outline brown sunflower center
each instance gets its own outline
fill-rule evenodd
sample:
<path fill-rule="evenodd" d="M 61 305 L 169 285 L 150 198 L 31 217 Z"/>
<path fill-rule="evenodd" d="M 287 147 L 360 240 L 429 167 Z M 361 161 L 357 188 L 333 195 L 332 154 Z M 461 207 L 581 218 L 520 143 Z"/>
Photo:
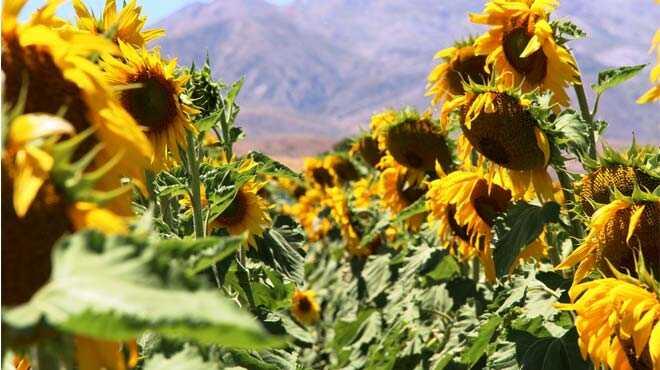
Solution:
<path fill-rule="evenodd" d="M 589 215 L 593 214 L 594 208 L 590 201 L 602 204 L 610 203 L 611 189 L 615 188 L 624 195 L 629 196 L 632 194 L 635 185 L 647 190 L 653 190 L 660 185 L 660 179 L 650 176 L 639 169 L 631 166 L 621 165 L 616 165 L 612 166 L 599 168 L 590 174 L 584 177 L 580 194 L 581 202 L 584 211 Z"/>
<path fill-rule="evenodd" d="M 340 182 L 344 183 L 355 180 L 359 177 L 358 173 L 354 165 L 349 161 L 343 158 L 342 160 L 334 164 L 333 169 L 339 178 Z"/>
<path fill-rule="evenodd" d="M 485 72 L 484 67 L 485 69 L 486 56 L 471 56 L 467 58 L 460 59 L 453 63 L 447 76 L 447 80 L 450 91 L 453 95 L 462 95 L 465 93 L 462 83 L 472 81 L 479 84 L 486 84 L 489 78 L 489 74 Z"/>
<path fill-rule="evenodd" d="M 164 76 L 148 71 L 142 71 L 129 82 L 141 85 L 138 87 L 125 90 L 121 95 L 121 102 L 124 107 L 139 124 L 148 127 L 151 133 L 157 134 L 165 131 L 171 127 L 177 116 L 178 111 L 175 90 L 171 83 L 164 78 Z"/>
<path fill-rule="evenodd" d="M 299 311 L 303 312 L 304 313 L 311 311 L 312 307 L 312 305 L 308 298 L 309 297 L 304 296 L 302 297 L 301 297 L 299 301 L 298 306 Z"/>
<path fill-rule="evenodd" d="M 524 109 L 516 98 L 503 93 L 498 93 L 493 101 L 495 109 L 492 113 L 483 111 L 472 121 L 470 130 L 464 124 L 467 112 L 471 102 L 463 107 L 461 127 L 466 137 L 476 150 L 490 160 L 504 167 L 515 170 L 528 170 L 545 166 L 545 159 L 543 151 L 538 147 L 535 131 L 536 123 L 530 112 Z"/>
<path fill-rule="evenodd" d="M 358 146 L 360 155 L 366 163 L 373 167 L 379 162 L 383 154 L 378 147 L 377 141 L 371 137 L 367 136 L 360 139 Z"/>
<path fill-rule="evenodd" d="M 538 84 L 546 77 L 547 71 L 547 64 L 548 60 L 541 48 L 527 57 L 519 57 L 525 49 L 532 37 L 525 28 L 519 27 L 508 32 L 504 35 L 503 42 L 503 50 L 506 58 L 509 63 L 516 71 L 524 76 L 526 81 L 533 84 Z"/>
<path fill-rule="evenodd" d="M 404 176 L 400 176 L 397 185 L 397 189 L 399 194 L 405 201 L 409 205 L 413 203 L 422 197 L 427 192 L 425 187 L 408 184 Z"/>
<path fill-rule="evenodd" d="M 333 184 L 333 179 L 331 175 L 327 169 L 322 167 L 317 167 L 312 170 L 312 176 L 314 181 L 318 184 L 325 187 L 326 186 L 332 186 Z"/>
<path fill-rule="evenodd" d="M 445 172 L 451 172 L 453 165 L 450 151 L 445 136 L 434 130 L 433 125 L 430 121 L 422 120 L 418 121 L 407 121 L 400 124 L 389 129 L 386 142 L 388 149 L 396 161 L 409 168 L 427 172 L 434 170 L 436 161 L 438 161 Z"/>
<path fill-rule="evenodd" d="M 13 202 L 13 186 L 10 174 L 3 163 L 2 168 L 2 187 L 1 191 L 2 199 L 2 295 L 3 305 L 12 306 L 27 302 L 37 290 L 47 282 L 51 273 L 51 251 L 56 241 L 65 233 L 72 232 L 73 228 L 66 213 L 67 205 L 63 198 L 59 196 L 52 184 L 46 183 L 41 189 L 26 215 L 22 218 L 18 218 L 14 211 Z"/>
<path fill-rule="evenodd" d="M 658 230 L 660 230 L 660 202 L 645 202 L 634 206 L 618 210 L 606 223 L 598 236 L 598 240 L 601 247 L 598 251 L 599 268 L 607 275 L 611 275 L 611 271 L 606 261 L 608 261 L 619 270 L 627 270 L 635 274 L 635 259 L 640 251 L 644 258 L 647 268 L 653 271 L 657 274 L 660 270 L 660 238 L 658 238 Z M 626 241 L 632 213 L 644 204 L 644 209 L 630 240 Z"/>
<path fill-rule="evenodd" d="M 491 227 L 494 225 L 495 218 L 507 209 L 511 198 L 511 192 L 495 184 L 490 184 L 490 192 L 488 183 L 484 180 L 480 180 L 475 187 L 472 193 L 471 202 L 480 218 Z"/>
<path fill-rule="evenodd" d="M 226 227 L 235 225 L 239 224 L 244 220 L 248 210 L 248 201 L 247 196 L 241 188 L 238 192 L 233 200 L 229 206 L 216 218 L 216 222 L 222 226 Z"/>
<path fill-rule="evenodd" d="M 470 239 L 468 234 L 467 227 L 464 225 L 462 226 L 458 224 L 455 218 L 456 213 L 456 209 L 455 205 L 451 204 L 446 208 L 448 223 L 453 233 L 465 242 L 469 242 Z"/>
<path fill-rule="evenodd" d="M 27 87 L 24 113 L 31 113 L 38 112 L 55 114 L 65 107 L 66 111 L 64 117 L 73 124 L 77 131 L 82 131 L 90 126 L 86 116 L 88 107 L 78 86 L 64 78 L 63 73 L 53 60 L 52 56 L 47 50 L 35 46 L 21 47 L 16 39 L 10 38 L 3 38 L 2 53 L 2 69 L 4 73 L 4 88 L 6 103 L 16 104 L 22 88 Z"/>

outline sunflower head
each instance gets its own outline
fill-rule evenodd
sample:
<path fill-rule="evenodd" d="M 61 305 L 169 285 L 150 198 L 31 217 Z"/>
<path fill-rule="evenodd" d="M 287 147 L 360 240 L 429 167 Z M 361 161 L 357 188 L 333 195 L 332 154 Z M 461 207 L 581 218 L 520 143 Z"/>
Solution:
<path fill-rule="evenodd" d="M 262 236 L 265 229 L 269 226 L 271 221 L 267 203 L 258 193 L 263 184 L 258 184 L 252 180 L 248 180 L 238 188 L 233 199 L 209 224 L 209 228 L 214 229 L 222 229 L 231 235 L 241 235 L 247 232 L 246 247 L 256 246 L 256 236 Z"/>
<path fill-rule="evenodd" d="M 359 155 L 369 166 L 374 167 L 377 165 L 384 154 L 378 146 L 378 142 L 370 135 L 363 135 L 355 140 L 350 150 L 351 154 L 355 155 Z"/>
<path fill-rule="evenodd" d="M 178 147 L 186 142 L 185 137 L 186 130 L 193 130 L 189 117 L 197 112 L 194 108 L 180 99 L 180 94 L 184 93 L 184 87 L 189 77 L 184 73 L 179 74 L 176 69 L 176 60 L 166 61 L 161 59 L 159 51 L 147 51 L 143 49 L 137 49 L 120 41 L 119 46 L 122 53 L 122 60 L 106 55 L 102 64 L 106 72 L 106 79 L 117 89 L 118 98 L 122 105 L 139 124 L 146 128 L 146 133 L 155 150 L 155 155 L 152 161 L 152 165 L 157 168 L 162 167 L 172 159 L 178 157 Z"/>
<path fill-rule="evenodd" d="M 321 216 L 322 209 L 325 209 L 326 197 L 326 193 L 322 190 L 316 187 L 312 187 L 307 189 L 305 193 L 299 197 L 298 201 L 291 206 L 285 206 L 284 211 L 296 218 L 303 228 L 309 241 L 314 242 L 319 240 L 328 234 L 332 227 L 330 220 L 326 217 Z"/>
<path fill-rule="evenodd" d="M 486 70 L 486 56 L 482 55 L 476 55 L 473 43 L 474 39 L 468 39 L 449 48 L 439 51 L 434 58 L 443 61 L 435 67 L 428 76 L 427 95 L 432 96 L 432 100 L 435 105 L 447 97 L 462 95 L 465 93 L 463 84 L 467 82 L 474 82 L 482 84 L 486 83 L 490 80 L 490 75 Z"/>
<path fill-rule="evenodd" d="M 542 135 L 535 119 L 525 105 L 525 101 L 519 97 L 504 91 L 491 90 L 467 94 L 464 103 L 461 108 L 461 127 L 464 135 L 473 147 L 482 155 L 491 161 L 508 169 L 520 171 L 544 167 L 548 163 L 549 157 L 545 148 L 540 144 L 538 135 Z"/>
<path fill-rule="evenodd" d="M 349 196 L 339 187 L 328 188 L 328 196 L 325 201 L 330 210 L 332 218 L 338 227 L 348 253 L 353 256 L 365 258 L 372 254 L 380 245 L 381 241 L 379 237 L 368 243 L 364 243 L 362 239 L 365 230 L 373 223 L 371 218 L 367 217 L 361 218 L 351 208 Z M 360 213 L 360 215 L 368 216 L 368 213 Z"/>
<path fill-rule="evenodd" d="M 322 188 L 331 187 L 335 185 L 335 180 L 332 174 L 329 169 L 325 165 L 324 159 L 310 157 L 305 159 L 304 164 L 304 173 L 305 177 L 309 184 L 313 186 Z"/>
<path fill-rule="evenodd" d="M 316 299 L 316 296 L 314 292 L 310 290 L 300 291 L 302 290 L 296 290 L 293 295 L 291 305 L 291 311 L 296 320 L 305 325 L 312 325 L 320 319 L 320 307 Z"/>
<path fill-rule="evenodd" d="M 401 165 L 421 173 L 427 173 L 434 172 L 436 162 L 440 164 L 445 173 L 449 173 L 453 168 L 453 160 L 448 138 L 438 122 L 427 116 L 421 116 L 415 111 L 411 109 L 405 109 L 398 114 L 397 120 L 379 129 L 380 134 L 378 138 L 380 147 L 388 152 Z"/>
<path fill-rule="evenodd" d="M 359 179 L 359 174 L 357 169 L 350 159 L 344 155 L 338 154 L 330 154 L 324 158 L 324 167 L 328 169 L 333 178 L 333 183 L 341 185 Z"/>
<path fill-rule="evenodd" d="M 84 3 L 80 0 L 74 0 L 73 3 L 77 18 L 77 25 L 79 29 L 87 31 L 93 34 L 104 35 L 112 40 L 116 43 L 120 41 L 136 47 L 144 47 L 150 41 L 162 37 L 165 33 L 163 29 L 143 30 L 146 21 L 146 17 L 141 15 L 141 7 L 137 5 L 136 0 L 132 0 L 127 3 L 118 11 L 115 0 L 106 0 L 103 12 L 101 18 L 97 19 Z"/>
<path fill-rule="evenodd" d="M 510 1 L 492 0 L 486 5 L 483 13 L 469 15 L 474 23 L 490 25 L 491 29 L 475 41 L 476 54 L 487 56 L 486 63 L 492 72 L 501 78 L 498 82 L 507 87 L 519 85 L 527 92 L 538 88 L 552 91 L 554 102 L 568 106 L 569 100 L 564 89 L 570 84 L 577 82 L 577 72 L 574 59 L 568 50 L 554 40 L 554 32 L 548 20 L 549 14 L 557 5 L 556 1 L 540 0 Z"/>
<path fill-rule="evenodd" d="M 589 232 L 581 246 L 565 259 L 557 268 L 566 268 L 579 264 L 574 280 L 576 283 L 582 281 L 595 267 L 607 275 L 611 275 L 610 263 L 615 269 L 635 272 L 635 261 L 640 253 L 650 270 L 657 274 L 660 270 L 660 240 L 657 236 L 657 232 L 660 228 L 660 198 L 656 195 L 639 191 L 637 187 L 633 192 L 632 196 L 628 197 L 616 192 L 613 201 L 597 210 L 592 216 L 589 226 Z"/>

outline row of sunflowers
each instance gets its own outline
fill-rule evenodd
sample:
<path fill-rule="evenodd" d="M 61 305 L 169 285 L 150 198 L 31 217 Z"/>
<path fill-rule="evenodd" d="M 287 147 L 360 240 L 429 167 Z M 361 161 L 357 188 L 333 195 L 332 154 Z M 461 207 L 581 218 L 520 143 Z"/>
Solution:
<path fill-rule="evenodd" d="M 550 20 L 558 4 L 555 0 L 489 0 L 481 13 L 470 14 L 470 21 L 488 28 L 482 36 L 462 40 L 437 53 L 438 65 L 430 72 L 427 91 L 432 104 L 424 113 L 409 107 L 385 110 L 372 116 L 369 131 L 339 142 L 332 151 L 305 160 L 302 175 L 259 152 L 235 154 L 233 145 L 245 135 L 235 123 L 241 108 L 235 103 L 243 80 L 228 85 L 214 78 L 210 65 L 183 67 L 148 45 L 165 32 L 145 29 L 146 20 L 135 0 L 122 4 L 109 0 L 98 17 L 80 0 L 72 0 L 76 17 L 71 23 L 55 15 L 64 1 L 50 0 L 23 22 L 19 15 L 27 0 L 8 0 L 3 3 L 2 28 L 3 109 L 2 114 L 2 369 L 329 369 L 660 369 L 660 148 L 633 143 L 622 151 L 598 143 L 608 124 L 597 117 L 600 95 L 640 73 L 645 65 L 614 68 L 599 73 L 591 106 L 569 43 L 587 35 L 569 20 Z M 660 64 L 651 71 L 652 88 L 637 100 L 641 104 L 660 100 Z M 578 108 L 572 109 L 568 88 L 574 89 Z M 583 167 L 582 175 L 569 169 Z"/>

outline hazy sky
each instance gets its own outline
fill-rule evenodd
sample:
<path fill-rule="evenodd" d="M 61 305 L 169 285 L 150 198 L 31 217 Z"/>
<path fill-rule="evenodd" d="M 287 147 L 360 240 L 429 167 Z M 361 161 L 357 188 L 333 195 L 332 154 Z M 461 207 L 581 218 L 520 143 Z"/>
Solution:
<path fill-rule="evenodd" d="M 149 18 L 149 23 L 155 22 L 181 8 L 189 4 L 197 2 L 208 2 L 211 0 L 137 0 L 138 4 L 142 5 L 143 11 Z M 45 0 L 29 0 L 27 5 L 23 10 L 21 15 L 23 19 L 28 16 L 32 11 L 45 3 Z M 60 16 L 71 19 L 74 13 L 70 0 L 61 5 Z M 103 7 L 105 0 L 83 0 L 97 15 Z M 290 3 L 293 0 L 265 0 L 273 3 L 280 4 Z M 117 0 L 118 5 L 122 3 L 122 0 Z"/>

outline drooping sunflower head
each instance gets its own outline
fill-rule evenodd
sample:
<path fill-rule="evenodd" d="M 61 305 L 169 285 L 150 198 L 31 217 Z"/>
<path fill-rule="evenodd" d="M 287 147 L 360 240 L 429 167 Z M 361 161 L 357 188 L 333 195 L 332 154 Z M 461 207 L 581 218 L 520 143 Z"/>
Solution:
<path fill-rule="evenodd" d="M 76 31 L 68 27 L 55 27 L 56 22 L 54 15 L 58 2 L 52 2 L 34 14 L 28 23 L 19 24 L 16 17 L 24 2 L 10 1 L 3 4 L 2 69 L 4 73 L 4 101 L 12 106 L 20 105 L 23 113 L 40 113 L 57 114 L 64 111 L 63 117 L 80 133 L 90 128 L 94 128 L 94 133 L 82 147 L 81 151 L 86 152 L 99 143 L 104 144 L 100 153 L 96 156 L 93 166 L 99 168 L 109 161 L 121 160 L 99 185 L 109 190 L 120 186 L 123 175 L 139 180 L 152 150 L 146 137 L 132 118 L 121 107 L 104 80 L 101 69 L 88 58 L 92 54 L 111 54 L 117 52 L 116 46 L 102 37 Z M 114 208 L 125 214 L 130 214 L 130 200 L 127 196 L 114 199 Z"/>
<path fill-rule="evenodd" d="M 380 166 L 382 171 L 379 176 L 377 189 L 383 206 L 388 209 L 394 214 L 397 214 L 424 196 L 427 190 L 426 184 L 408 176 L 406 168 L 400 165 L 390 156 L 386 155 L 381 162 L 384 166 Z M 420 215 L 409 219 L 411 226 L 415 229 L 420 226 L 425 215 Z"/>
<path fill-rule="evenodd" d="M 657 235 L 660 228 L 660 197 L 649 193 L 642 192 L 635 188 L 632 196 L 627 197 L 615 192 L 615 200 L 600 208 L 593 214 L 589 226 L 589 232 L 582 245 L 563 261 L 557 268 L 567 268 L 579 264 L 573 281 L 577 283 L 584 279 L 590 272 L 597 268 L 606 275 L 612 274 L 609 264 L 619 270 L 635 271 L 635 261 L 640 253 L 650 269 L 658 275 L 660 268 L 660 240 Z"/>
<path fill-rule="evenodd" d="M 292 297 L 291 308 L 291 312 L 296 320 L 305 325 L 312 325 L 320 319 L 320 307 L 316 299 L 316 294 L 310 290 L 300 291 L 302 290 L 296 290 Z"/>
<path fill-rule="evenodd" d="M 553 101 L 565 106 L 570 103 L 565 89 L 568 85 L 577 82 L 577 73 L 574 59 L 567 49 L 557 43 L 554 38 L 554 32 L 548 20 L 550 12 L 556 8 L 557 2 L 553 0 L 524 0 L 520 1 L 492 0 L 485 6 L 484 12 L 480 14 L 469 14 L 472 22 L 491 26 L 490 30 L 475 41 L 476 54 L 487 56 L 486 63 L 495 75 L 502 77 L 498 82 L 508 87 L 522 85 L 524 91 L 538 89 L 553 91 Z"/>
<path fill-rule="evenodd" d="M 563 310 L 573 310 L 576 314 L 575 324 L 579 335 L 578 344 L 583 358 L 590 358 L 596 368 L 602 368 L 614 370 L 657 369 L 660 364 L 660 300 L 657 291 L 637 280 L 617 272 L 615 277 L 595 280 L 574 285 L 569 292 L 572 303 L 558 306 Z"/>
<path fill-rule="evenodd" d="M 324 159 L 324 166 L 329 172 L 333 178 L 333 183 L 339 185 L 345 184 L 358 179 L 360 177 L 357 169 L 350 159 L 341 154 L 329 154 Z"/>
<path fill-rule="evenodd" d="M 255 237 L 261 237 L 265 229 L 270 226 L 271 220 L 268 211 L 268 203 L 257 193 L 264 184 L 258 184 L 252 180 L 248 180 L 238 188 L 233 199 L 225 209 L 210 222 L 209 227 L 212 229 L 222 229 L 231 235 L 240 235 L 247 233 L 246 247 L 256 246 L 256 241 Z"/>
<path fill-rule="evenodd" d="M 367 134 L 368 135 L 363 135 L 356 139 L 353 144 L 350 151 L 351 155 L 359 155 L 363 160 L 366 163 L 372 167 L 376 166 L 384 154 L 382 150 L 379 148 L 378 143 L 372 136 Z"/>
<path fill-rule="evenodd" d="M 311 186 L 323 188 L 335 186 L 335 180 L 332 174 L 329 169 L 325 165 L 324 160 L 320 158 L 309 157 L 304 160 L 304 174 L 305 178 Z"/>
<path fill-rule="evenodd" d="M 77 27 L 93 34 L 103 35 L 117 43 L 121 41 L 138 48 L 143 47 L 150 41 L 162 37 L 165 33 L 163 29 L 143 30 L 146 21 L 146 17 L 141 15 L 141 7 L 137 5 L 136 0 L 132 0 L 127 3 L 118 11 L 115 0 L 106 0 L 103 12 L 101 18 L 97 19 L 84 3 L 82 0 L 74 0 L 73 4 L 77 17 Z"/>
<path fill-rule="evenodd" d="M 491 229 L 496 218 L 504 212 L 509 207 L 512 196 L 510 191 L 499 185 L 490 183 L 480 172 L 456 171 L 443 178 L 431 182 L 427 198 L 428 207 L 430 211 L 429 221 L 439 221 L 439 236 L 445 240 L 450 241 L 462 257 L 478 256 L 483 262 L 488 280 L 494 280 L 494 265 L 490 246 L 491 238 Z"/>
<path fill-rule="evenodd" d="M 379 128 L 378 142 L 381 149 L 385 150 L 401 165 L 421 173 L 429 173 L 434 172 L 436 163 L 440 164 L 446 174 L 453 169 L 453 160 L 448 137 L 438 122 L 427 116 L 420 116 L 416 111 L 407 108 L 398 113 L 396 120 Z"/>
<path fill-rule="evenodd" d="M 437 104 L 448 97 L 462 95 L 465 93 L 463 84 L 467 82 L 475 82 L 481 84 L 487 83 L 490 79 L 490 75 L 486 70 L 486 55 L 475 55 L 474 40 L 468 39 L 449 48 L 439 51 L 434 58 L 443 61 L 429 73 L 426 96 L 432 96 L 432 103 Z"/>
<path fill-rule="evenodd" d="M 363 243 L 362 238 L 365 228 L 365 226 L 350 207 L 350 197 L 346 194 L 344 190 L 338 187 L 328 188 L 328 196 L 326 199 L 326 204 L 330 209 L 330 213 L 332 218 L 338 227 L 345 244 L 346 249 L 350 255 L 358 257 L 365 258 L 372 254 L 380 245 L 380 237 L 368 243 Z"/>
<path fill-rule="evenodd" d="M 660 149 L 652 147 L 643 147 L 633 144 L 626 153 L 619 152 L 608 146 L 604 146 L 603 152 L 598 161 L 587 162 L 587 166 L 592 171 L 583 177 L 579 189 L 579 195 L 582 207 L 587 215 L 592 215 L 594 211 L 594 205 L 609 203 L 612 199 L 612 193 L 613 189 L 626 196 L 631 196 L 636 187 L 648 191 L 654 191 L 656 187 L 660 186 L 660 170 L 657 165 L 660 161 Z"/>
<path fill-rule="evenodd" d="M 140 125 L 146 128 L 146 133 L 155 150 L 152 165 L 158 169 L 179 155 L 178 146 L 186 142 L 185 138 L 186 130 L 192 130 L 190 116 L 196 113 L 195 109 L 181 100 L 180 95 L 184 90 L 185 83 L 189 77 L 185 74 L 177 74 L 176 67 L 176 60 L 166 61 L 162 60 L 158 50 L 150 51 L 143 49 L 137 49 L 120 41 L 119 46 L 122 53 L 122 60 L 106 55 L 102 64 L 105 70 L 106 79 L 118 91 L 117 96 L 122 105 Z"/>

